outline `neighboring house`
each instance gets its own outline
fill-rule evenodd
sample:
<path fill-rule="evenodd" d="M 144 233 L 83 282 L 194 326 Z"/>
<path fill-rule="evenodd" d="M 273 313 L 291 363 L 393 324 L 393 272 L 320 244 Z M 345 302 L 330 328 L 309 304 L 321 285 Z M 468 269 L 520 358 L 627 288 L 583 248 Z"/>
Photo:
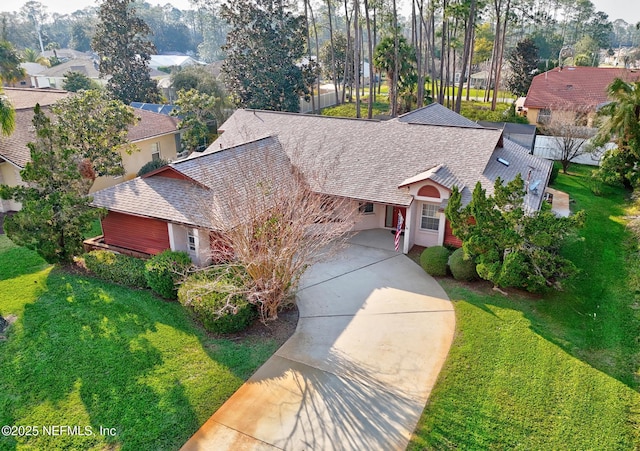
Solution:
<path fill-rule="evenodd" d="M 50 87 L 59 89 L 63 89 L 65 75 L 70 72 L 77 72 L 86 76 L 100 85 L 105 85 L 107 80 L 104 78 L 100 78 L 99 70 L 97 61 L 89 57 L 82 57 L 80 58 L 72 59 L 52 67 L 48 68 L 39 74 L 32 76 L 34 87 L 45 88 Z"/>
<path fill-rule="evenodd" d="M 72 93 L 47 89 L 4 88 L 6 94 L 11 101 L 16 111 L 16 127 L 14 133 L 8 137 L 0 136 L 0 184 L 15 186 L 22 183 L 19 173 L 30 159 L 30 152 L 26 144 L 35 140 L 34 129 L 32 123 L 34 106 L 38 102 L 46 111 L 50 105 Z M 141 167 L 149 161 L 156 159 L 174 160 L 180 147 L 180 133 L 177 129 L 177 119 L 172 117 L 147 111 L 136 109 L 135 113 L 139 120 L 137 124 L 129 128 L 128 138 L 140 150 L 130 155 L 123 153 L 123 163 L 126 174 L 120 177 L 97 177 L 91 192 L 134 178 Z M 20 210 L 21 205 L 13 201 L 0 200 L 0 211 Z"/>
<path fill-rule="evenodd" d="M 33 110 L 37 102 L 46 111 L 53 104 L 69 95 L 66 91 L 43 89 L 13 88 L 5 87 L 4 92 L 15 110 L 15 131 L 9 136 L 0 136 L 0 184 L 5 184 L 11 186 L 16 186 L 22 183 L 20 172 L 31 157 L 27 146 L 28 142 L 34 141 Z M 21 209 L 21 204 L 12 200 L 0 200 L 0 212 L 15 211 Z"/>
<path fill-rule="evenodd" d="M 616 77 L 628 81 L 635 81 L 640 79 L 640 71 L 618 68 L 576 67 L 565 67 L 563 68 L 556 68 L 533 77 L 524 105 L 527 112 L 527 118 L 530 124 L 543 125 L 551 120 L 551 116 L 555 113 L 578 125 L 593 126 L 593 120 L 597 111 L 598 107 L 608 102 L 607 88 Z"/>
<path fill-rule="evenodd" d="M 181 68 L 188 67 L 193 65 L 204 64 L 193 58 L 189 56 L 185 55 L 150 55 L 149 67 L 153 69 L 177 67 Z"/>
<path fill-rule="evenodd" d="M 490 195 L 497 177 L 509 182 L 520 173 L 531 188 L 524 198 L 527 211 L 539 210 L 553 163 L 530 155 L 528 150 L 504 138 L 501 130 L 482 128 L 439 106 L 430 106 L 396 119 L 385 122 L 254 110 L 237 110 L 220 128 L 222 134 L 204 153 L 176 162 L 161 170 L 93 194 L 94 205 L 110 211 L 103 221 L 104 236 L 99 239 L 103 246 L 112 247 L 121 252 L 133 251 L 142 254 L 155 254 L 167 248 L 189 251 L 196 263 L 206 263 L 211 238 L 216 232 L 198 200 L 212 195 L 223 196 L 237 195 L 230 191 L 238 177 L 248 175 L 224 170 L 221 161 L 231 158 L 249 161 L 270 156 L 280 162 L 284 154 L 290 163 L 300 170 L 315 191 L 349 199 L 358 204 L 362 213 L 354 229 L 396 229 L 399 212 L 404 218 L 404 253 L 414 245 L 429 246 L 446 244 L 461 245 L 453 234 L 443 212 L 454 185 L 460 187 L 463 203 L 468 203 L 476 183 L 480 182 Z M 426 125 L 411 122 L 412 117 L 442 122 L 459 121 L 467 125 Z M 322 180 L 315 180 L 315 174 L 326 174 Z"/>

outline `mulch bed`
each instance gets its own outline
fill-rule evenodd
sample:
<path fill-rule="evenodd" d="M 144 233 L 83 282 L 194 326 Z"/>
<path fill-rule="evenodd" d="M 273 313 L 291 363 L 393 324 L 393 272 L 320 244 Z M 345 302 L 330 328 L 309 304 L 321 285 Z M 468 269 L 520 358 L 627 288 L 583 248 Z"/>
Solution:
<path fill-rule="evenodd" d="M 235 334 L 224 335 L 224 337 L 232 340 L 236 340 L 240 341 L 258 339 L 274 339 L 279 347 L 292 336 L 296 329 L 299 316 L 298 308 L 294 306 L 278 313 L 278 319 L 265 325 L 257 319 L 249 328 Z"/>

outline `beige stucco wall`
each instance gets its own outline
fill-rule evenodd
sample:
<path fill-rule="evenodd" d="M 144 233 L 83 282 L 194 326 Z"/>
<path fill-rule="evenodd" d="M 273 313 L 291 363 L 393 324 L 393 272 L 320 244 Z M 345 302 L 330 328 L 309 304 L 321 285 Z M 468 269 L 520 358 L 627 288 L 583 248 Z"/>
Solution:
<path fill-rule="evenodd" d="M 448 199 L 450 195 L 450 191 L 442 186 L 431 182 L 423 182 L 414 184 L 409 187 L 409 194 L 413 196 L 414 200 L 407 215 L 409 217 L 408 232 L 405 229 L 405 238 L 408 244 L 408 250 L 413 244 L 427 247 L 439 245 L 442 245 L 444 241 L 445 223 L 446 218 L 444 212 L 438 212 L 438 216 L 440 221 L 438 231 L 425 230 L 421 228 L 421 216 L 423 204 L 428 204 L 440 206 L 443 199 Z M 431 186 L 436 188 L 439 193 L 439 198 L 435 198 L 418 196 L 419 190 L 425 186 Z"/>
<path fill-rule="evenodd" d="M 0 184 L 4 184 L 10 186 L 17 186 L 23 184 L 19 173 L 20 169 L 8 162 L 2 162 L 0 165 Z M 17 211 L 21 209 L 21 203 L 10 200 L 4 200 L 0 199 L 0 211 L 4 212 L 9 211 Z"/>
<path fill-rule="evenodd" d="M 152 160 L 152 147 L 154 143 L 159 143 L 160 154 L 160 158 L 171 161 L 175 160 L 177 156 L 175 134 L 170 134 L 136 142 L 135 144 L 139 151 L 135 152 L 130 155 L 125 153 L 123 155 L 123 162 L 125 170 L 125 175 L 117 178 L 108 176 L 97 178 L 90 192 L 94 192 L 117 184 L 135 178 L 138 171 L 143 165 Z"/>

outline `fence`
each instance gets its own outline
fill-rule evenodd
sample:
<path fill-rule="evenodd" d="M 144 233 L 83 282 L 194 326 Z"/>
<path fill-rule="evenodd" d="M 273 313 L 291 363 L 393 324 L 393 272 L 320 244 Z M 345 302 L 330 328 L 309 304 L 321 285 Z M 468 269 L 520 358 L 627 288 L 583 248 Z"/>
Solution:
<path fill-rule="evenodd" d="M 561 148 L 562 138 L 558 138 L 550 136 L 537 135 L 533 154 L 540 157 L 548 159 L 557 160 L 561 157 L 562 153 Z M 578 156 L 570 161 L 574 163 L 596 166 L 599 166 L 601 157 L 605 150 L 615 147 L 614 143 L 610 143 L 603 149 L 599 149 L 593 153 L 588 153 Z M 588 146 L 588 142 L 582 145 L 584 146 Z"/>
<path fill-rule="evenodd" d="M 323 92 L 318 97 L 318 94 L 314 95 L 315 108 L 317 109 L 320 103 L 320 108 L 324 108 L 337 105 L 335 95 L 335 91 L 331 90 L 330 92 Z M 312 103 L 310 98 L 309 103 L 302 98 L 300 100 L 300 113 L 310 113 L 312 109 Z M 338 98 L 341 98 L 341 91 L 339 88 L 338 93 Z"/>

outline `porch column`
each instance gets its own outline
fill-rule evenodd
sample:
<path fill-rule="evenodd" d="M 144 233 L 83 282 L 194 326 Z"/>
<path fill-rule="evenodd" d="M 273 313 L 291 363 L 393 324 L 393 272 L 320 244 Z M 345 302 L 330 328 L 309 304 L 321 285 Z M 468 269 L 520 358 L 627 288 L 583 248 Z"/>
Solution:
<path fill-rule="evenodd" d="M 403 253 L 407 255 L 414 242 L 414 234 L 413 229 L 416 206 L 416 202 L 412 202 L 406 209 L 405 228 L 403 247 Z"/>

